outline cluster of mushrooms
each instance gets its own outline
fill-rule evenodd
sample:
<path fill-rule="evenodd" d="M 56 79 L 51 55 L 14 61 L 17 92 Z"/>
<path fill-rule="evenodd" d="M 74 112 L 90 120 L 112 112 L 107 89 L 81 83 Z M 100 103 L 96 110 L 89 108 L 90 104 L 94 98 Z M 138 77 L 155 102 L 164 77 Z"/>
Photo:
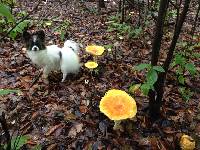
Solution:
<path fill-rule="evenodd" d="M 107 91 L 104 97 L 101 99 L 99 107 L 101 112 L 105 114 L 109 119 L 114 120 L 115 124 L 113 128 L 114 130 L 121 129 L 120 123 L 121 121 L 129 118 L 133 118 L 136 114 L 137 112 L 137 108 L 135 100 L 129 95 L 124 91 L 115 89 L 110 89 L 112 90 Z M 100 46 L 92 45 L 86 47 L 86 52 L 93 55 L 93 61 L 89 61 L 85 63 L 85 67 L 90 69 L 92 70 L 98 67 L 97 58 L 97 57 L 102 55 L 105 50 L 104 47 Z"/>
<path fill-rule="evenodd" d="M 85 63 L 85 67 L 91 69 L 92 70 L 98 67 L 97 58 L 97 57 L 102 55 L 105 50 L 104 47 L 95 45 L 90 45 L 92 46 L 87 46 L 86 48 L 86 52 L 92 55 L 93 55 L 93 59 L 95 59 L 93 61 L 89 61 Z"/>
<path fill-rule="evenodd" d="M 137 112 L 137 106 L 135 101 L 134 98 L 124 91 L 116 89 L 110 89 L 112 90 L 108 90 L 105 95 L 101 99 L 99 107 L 101 112 L 105 115 L 111 120 L 113 120 L 115 124 L 114 125 L 113 129 L 116 130 L 121 130 L 122 128 L 120 124 L 122 120 L 131 119 L 135 117 Z M 105 49 L 101 46 L 91 45 L 93 46 L 87 46 L 86 48 L 86 52 L 93 55 L 93 61 L 89 61 L 85 63 L 85 67 L 90 69 L 91 70 L 92 70 L 98 67 L 97 58 L 97 57 L 102 55 Z M 191 150 L 195 149 L 195 141 L 189 136 L 184 134 L 181 138 L 179 143 L 182 150 Z M 135 90 L 134 91 L 138 88 L 135 88 L 131 90 Z"/>

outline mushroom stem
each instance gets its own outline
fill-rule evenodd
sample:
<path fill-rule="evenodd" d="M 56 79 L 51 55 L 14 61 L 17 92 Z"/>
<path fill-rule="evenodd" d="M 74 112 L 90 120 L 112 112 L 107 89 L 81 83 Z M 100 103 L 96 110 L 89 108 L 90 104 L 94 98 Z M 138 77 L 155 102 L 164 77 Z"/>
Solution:
<path fill-rule="evenodd" d="M 113 129 L 114 130 L 119 130 L 123 131 L 123 127 L 120 125 L 121 121 L 122 120 L 114 120 L 114 124 L 115 122 Z"/>
<path fill-rule="evenodd" d="M 97 56 L 95 56 L 93 58 L 95 63 L 96 61 L 97 63 Z"/>
<path fill-rule="evenodd" d="M 90 75 L 92 79 L 93 83 L 94 82 L 93 71 L 93 69 L 90 69 Z"/>

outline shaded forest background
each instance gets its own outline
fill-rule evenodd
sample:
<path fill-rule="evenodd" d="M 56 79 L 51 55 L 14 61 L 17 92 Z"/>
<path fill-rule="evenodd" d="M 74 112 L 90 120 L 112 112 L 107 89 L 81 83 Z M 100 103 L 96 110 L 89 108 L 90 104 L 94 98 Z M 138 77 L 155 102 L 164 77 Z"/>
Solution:
<path fill-rule="evenodd" d="M 60 0 L 32 1 L 21 0 L 15 1 L 1 0 L 0 19 L 0 89 L 3 89 L 0 97 L 1 129 L 1 148 L 10 147 L 10 149 L 106 149 L 175 149 L 180 149 L 180 139 L 183 134 L 191 135 L 196 144 L 196 149 L 200 149 L 200 104 L 199 100 L 200 92 L 200 78 L 199 74 L 200 68 L 199 60 L 200 54 L 199 16 L 200 0 L 155 0 L 85 1 L 64 1 Z M 61 83 L 61 73 L 53 73 L 49 78 L 50 84 L 45 84 L 41 77 L 41 71 L 33 65 L 27 56 L 25 47 L 21 35 L 24 30 L 35 31 L 41 29 L 46 32 L 46 45 L 55 44 L 62 46 L 66 38 L 71 38 L 81 44 L 80 62 L 84 63 L 91 59 L 90 55 L 85 52 L 85 46 L 94 44 L 104 46 L 106 50 L 98 60 L 98 69 L 91 73 L 88 69 L 82 66 L 78 76 L 68 75 L 66 82 Z M 136 117 L 132 120 L 122 121 L 123 131 L 117 131 L 113 130 L 114 123 L 99 111 L 99 102 L 108 89 L 120 89 L 126 91 L 135 98 L 138 109 Z M 8 9 L 10 13 L 5 13 Z"/>

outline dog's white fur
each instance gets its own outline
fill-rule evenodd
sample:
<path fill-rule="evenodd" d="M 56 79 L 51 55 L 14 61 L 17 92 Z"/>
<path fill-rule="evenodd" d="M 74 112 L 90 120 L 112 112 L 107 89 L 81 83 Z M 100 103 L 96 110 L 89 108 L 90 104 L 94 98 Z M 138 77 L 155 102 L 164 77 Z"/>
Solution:
<path fill-rule="evenodd" d="M 49 73 L 52 71 L 61 70 L 61 71 L 63 74 L 62 82 L 64 82 L 65 79 L 68 73 L 78 73 L 78 72 L 80 68 L 79 56 L 78 55 L 79 50 L 79 46 L 76 42 L 69 40 L 68 40 L 64 43 L 64 47 L 62 48 L 60 48 L 56 45 L 52 45 L 48 46 L 47 45 L 45 50 L 33 51 L 29 51 L 27 52 L 29 57 L 32 61 L 32 62 L 41 67 L 44 68 L 44 75 L 47 79 Z M 61 52 L 61 58 L 60 56 L 59 52 L 60 54 Z"/>

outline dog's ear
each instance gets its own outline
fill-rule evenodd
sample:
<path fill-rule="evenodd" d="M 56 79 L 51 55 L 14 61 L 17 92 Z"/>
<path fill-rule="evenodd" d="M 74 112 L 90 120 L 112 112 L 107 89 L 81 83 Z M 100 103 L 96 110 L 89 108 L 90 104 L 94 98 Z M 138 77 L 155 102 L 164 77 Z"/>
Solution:
<path fill-rule="evenodd" d="M 26 41 L 30 39 L 31 38 L 31 34 L 29 32 L 25 31 L 23 33 L 23 39 Z"/>
<path fill-rule="evenodd" d="M 43 30 L 40 30 L 36 32 L 36 33 L 40 39 L 44 40 L 45 38 L 45 34 Z"/>

